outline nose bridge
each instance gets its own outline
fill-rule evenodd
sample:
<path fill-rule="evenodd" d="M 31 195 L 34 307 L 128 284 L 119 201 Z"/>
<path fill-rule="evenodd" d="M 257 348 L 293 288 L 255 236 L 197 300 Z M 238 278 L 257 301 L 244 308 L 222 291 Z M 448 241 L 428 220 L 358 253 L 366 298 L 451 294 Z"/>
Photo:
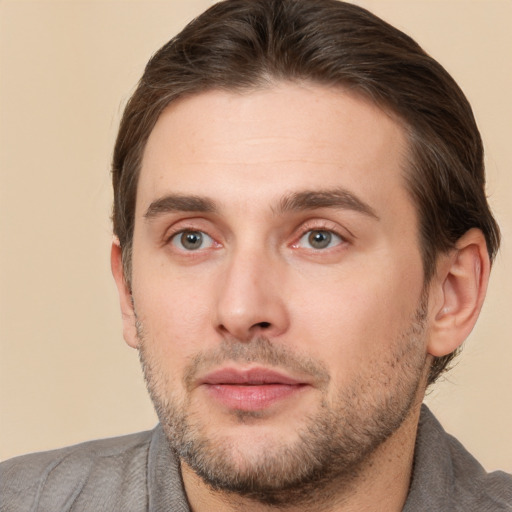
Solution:
<path fill-rule="evenodd" d="M 241 341 L 248 340 L 258 335 L 275 336 L 283 332 L 288 327 L 288 317 L 279 280 L 279 276 L 282 270 L 279 256 L 266 245 L 254 240 L 236 244 L 226 261 L 226 265 L 219 289 L 217 308 L 217 325 L 219 330 L 232 336 Z"/>

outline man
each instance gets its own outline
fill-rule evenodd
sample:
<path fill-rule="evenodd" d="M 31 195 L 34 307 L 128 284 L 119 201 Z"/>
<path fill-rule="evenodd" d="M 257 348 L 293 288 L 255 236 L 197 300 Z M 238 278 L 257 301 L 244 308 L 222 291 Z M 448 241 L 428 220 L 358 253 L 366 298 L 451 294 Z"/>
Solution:
<path fill-rule="evenodd" d="M 216 4 L 153 56 L 124 113 L 114 153 L 114 233 L 112 269 L 119 292 L 126 343 L 137 349 L 161 424 L 153 431 L 15 459 L 2 466 L 2 510 L 178 510 L 206 511 L 255 510 L 383 511 L 512 510 L 512 478 L 500 472 L 488 474 L 421 404 L 426 389 L 441 374 L 475 324 L 484 299 L 491 263 L 499 244 L 499 231 L 485 199 L 482 143 L 467 100 L 447 72 L 406 36 L 361 8 L 333 0 L 230 0 Z"/>

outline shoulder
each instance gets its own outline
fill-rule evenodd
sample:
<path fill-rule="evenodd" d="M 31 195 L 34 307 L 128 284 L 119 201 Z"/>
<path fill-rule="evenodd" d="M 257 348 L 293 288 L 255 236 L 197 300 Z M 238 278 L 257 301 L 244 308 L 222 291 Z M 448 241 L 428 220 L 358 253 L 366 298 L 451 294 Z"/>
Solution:
<path fill-rule="evenodd" d="M 502 471 L 487 472 L 481 465 L 464 447 L 455 437 L 446 434 L 447 441 L 450 451 L 450 457 L 452 462 L 453 480 L 453 490 L 459 504 L 459 510 L 471 510 L 471 506 L 475 510 L 484 511 L 507 511 L 512 512 L 512 476 Z"/>
<path fill-rule="evenodd" d="M 410 497 L 410 507 L 404 510 L 455 511 L 465 512 L 476 510 L 480 512 L 512 512 L 512 476 L 500 471 L 488 473 L 482 466 L 464 447 L 456 438 L 446 433 L 432 413 L 423 405 L 416 444 L 414 468 Z"/>
<path fill-rule="evenodd" d="M 108 501 L 121 491 L 123 486 L 130 486 L 135 500 L 146 500 L 146 473 L 148 452 L 153 432 L 143 432 L 126 436 L 89 442 L 57 450 L 26 455 L 12 459 L 0 464 L 0 491 L 1 501 L 0 510 L 4 512 L 29 510 L 37 504 L 37 510 L 65 510 L 64 504 L 82 496 L 92 502 L 104 498 Z"/>

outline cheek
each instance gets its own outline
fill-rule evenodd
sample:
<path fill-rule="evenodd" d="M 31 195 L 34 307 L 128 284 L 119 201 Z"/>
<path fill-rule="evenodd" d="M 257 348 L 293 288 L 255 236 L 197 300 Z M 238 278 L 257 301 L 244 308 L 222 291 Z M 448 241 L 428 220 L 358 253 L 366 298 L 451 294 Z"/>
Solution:
<path fill-rule="evenodd" d="M 178 367 L 196 354 L 198 350 L 204 348 L 208 326 L 211 326 L 212 309 L 208 299 L 208 283 L 191 281 L 160 274 L 157 279 L 140 280 L 141 286 L 134 282 L 134 296 L 137 315 L 144 328 L 144 333 L 153 354 L 170 366 Z"/>
<path fill-rule="evenodd" d="M 293 312 L 295 332 L 304 345 L 305 350 L 309 350 L 312 356 L 323 360 L 333 368 L 333 374 L 339 371 L 346 375 L 355 372 L 370 360 L 377 360 L 385 356 L 396 344 L 404 331 L 409 328 L 418 306 L 422 289 L 422 271 L 411 271 L 409 275 L 402 271 L 399 265 L 386 265 L 384 261 L 377 266 L 374 259 L 373 264 L 366 266 L 361 264 L 350 271 L 331 275 L 323 279 L 318 279 L 307 283 L 308 292 L 295 290 L 294 295 L 299 298 L 295 303 L 295 308 Z"/>

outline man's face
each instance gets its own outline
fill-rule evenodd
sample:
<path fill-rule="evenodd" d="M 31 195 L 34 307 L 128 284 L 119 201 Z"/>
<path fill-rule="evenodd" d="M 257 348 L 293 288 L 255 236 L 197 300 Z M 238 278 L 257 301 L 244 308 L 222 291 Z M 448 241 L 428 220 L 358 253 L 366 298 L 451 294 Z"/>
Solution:
<path fill-rule="evenodd" d="M 138 188 L 133 249 L 132 295 L 138 330 L 126 336 L 129 343 L 140 348 L 149 387 L 167 435 L 186 463 L 214 486 L 260 497 L 273 490 L 303 486 L 309 482 L 355 473 L 371 452 L 401 425 L 422 390 L 426 355 L 425 315 L 426 309 L 416 212 L 404 185 L 406 142 L 401 126 L 376 106 L 342 90 L 310 85 L 283 84 L 267 89 L 239 94 L 214 91 L 183 99 L 170 106 L 159 118 L 145 149 Z"/>

